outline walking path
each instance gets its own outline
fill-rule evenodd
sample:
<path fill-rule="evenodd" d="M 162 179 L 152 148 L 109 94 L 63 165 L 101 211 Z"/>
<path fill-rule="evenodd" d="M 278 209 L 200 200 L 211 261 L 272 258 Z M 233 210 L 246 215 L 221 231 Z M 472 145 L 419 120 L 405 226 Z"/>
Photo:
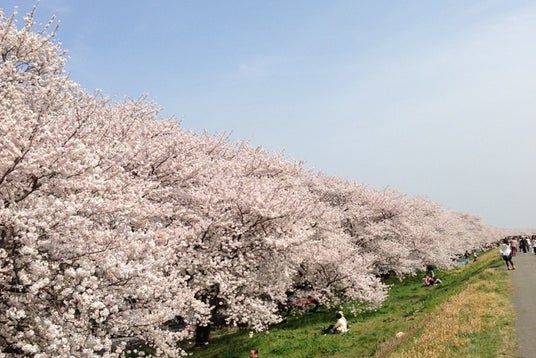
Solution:
<path fill-rule="evenodd" d="M 518 349 L 515 357 L 530 358 L 536 357 L 536 340 L 534 336 L 536 329 L 536 255 L 527 253 L 519 253 L 513 260 L 516 270 L 511 272 L 511 280 L 513 289 L 512 298 L 514 309 L 516 313 L 516 321 L 515 325 L 518 342 Z"/>

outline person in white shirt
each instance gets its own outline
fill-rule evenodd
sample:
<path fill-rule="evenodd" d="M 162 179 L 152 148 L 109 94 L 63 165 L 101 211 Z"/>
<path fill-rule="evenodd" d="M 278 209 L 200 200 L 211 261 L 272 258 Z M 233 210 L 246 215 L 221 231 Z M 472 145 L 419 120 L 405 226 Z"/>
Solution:
<path fill-rule="evenodd" d="M 342 311 L 338 311 L 336 315 L 337 321 L 333 327 L 333 332 L 337 334 L 340 333 L 344 333 L 348 331 L 348 326 L 346 318 L 344 316 Z"/>
<path fill-rule="evenodd" d="M 326 328 L 322 329 L 322 333 L 325 335 L 330 334 L 339 334 L 343 333 L 348 332 L 349 328 L 347 321 L 342 311 L 338 311 L 336 314 L 337 322 L 333 324 Z"/>
<path fill-rule="evenodd" d="M 512 249 L 507 238 L 505 238 L 499 247 L 499 255 L 502 257 L 506 264 L 507 268 L 507 270 L 511 270 L 509 269 L 515 270 L 515 267 L 512 261 Z"/>

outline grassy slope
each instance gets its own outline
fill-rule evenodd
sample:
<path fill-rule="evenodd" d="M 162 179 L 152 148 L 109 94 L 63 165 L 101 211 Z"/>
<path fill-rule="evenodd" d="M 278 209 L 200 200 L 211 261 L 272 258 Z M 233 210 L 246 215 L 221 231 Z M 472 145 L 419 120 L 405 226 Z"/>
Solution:
<path fill-rule="evenodd" d="M 446 271 L 439 271 L 435 274 L 443 279 L 443 284 L 435 287 L 421 287 L 421 275 L 400 281 L 396 279 L 386 283 L 392 285 L 389 297 L 381 308 L 373 311 L 360 310 L 357 305 L 348 304 L 343 309 L 352 328 L 347 334 L 324 336 L 320 334 L 321 329 L 334 322 L 334 312 L 339 309 L 320 308 L 317 312 L 293 316 L 287 322 L 271 328 L 268 333 L 255 334 L 251 339 L 246 330 L 223 330 L 214 333 L 209 345 L 201 349 L 193 350 L 193 357 L 204 358 L 210 357 L 229 358 L 247 357 L 249 350 L 254 347 L 258 349 L 261 357 L 283 357 L 288 358 L 311 357 L 333 358 L 352 357 L 380 357 L 429 356 L 426 350 L 416 353 L 410 349 L 423 341 L 433 341 L 439 344 L 439 337 L 444 337 L 451 330 L 453 335 L 467 338 L 441 341 L 451 349 L 456 345 L 458 352 L 475 356 L 503 356 L 500 352 L 503 341 L 512 341 L 513 333 L 513 312 L 509 303 L 508 277 L 494 249 L 482 255 L 478 261 Z M 487 320 L 486 324 L 480 322 L 470 324 L 474 329 L 457 330 L 452 328 L 453 322 L 446 328 L 432 326 L 444 314 L 446 306 L 450 311 L 458 310 L 458 320 L 454 325 L 469 326 L 463 322 L 469 317 L 478 317 L 478 320 Z M 481 300 L 488 294 L 493 295 L 492 300 L 503 302 L 500 307 L 504 314 L 497 315 L 497 305 L 480 305 L 484 311 L 474 315 L 475 305 L 448 306 L 450 300 L 457 302 L 474 296 Z M 435 337 L 418 339 L 432 330 L 448 330 Z M 490 285 L 474 285 L 483 281 L 494 283 Z M 397 332 L 405 332 L 401 337 L 396 337 Z M 461 294 L 466 291 L 470 292 L 469 296 Z M 495 343 L 489 344 L 490 339 Z"/>

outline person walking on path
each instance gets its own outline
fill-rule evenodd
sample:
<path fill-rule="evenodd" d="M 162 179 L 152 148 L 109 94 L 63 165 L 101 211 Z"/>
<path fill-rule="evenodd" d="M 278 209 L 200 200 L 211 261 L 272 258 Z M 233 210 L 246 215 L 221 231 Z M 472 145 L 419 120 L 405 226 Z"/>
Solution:
<path fill-rule="evenodd" d="M 517 256 L 518 248 L 518 242 L 516 237 L 512 237 L 511 241 L 510 242 L 511 253 L 513 257 L 515 257 Z"/>
<path fill-rule="evenodd" d="M 507 267 L 507 270 L 511 270 L 510 269 L 514 270 L 516 269 L 512 261 L 512 249 L 510 246 L 507 238 L 505 238 L 499 247 L 499 254 L 503 259 L 504 260 Z"/>

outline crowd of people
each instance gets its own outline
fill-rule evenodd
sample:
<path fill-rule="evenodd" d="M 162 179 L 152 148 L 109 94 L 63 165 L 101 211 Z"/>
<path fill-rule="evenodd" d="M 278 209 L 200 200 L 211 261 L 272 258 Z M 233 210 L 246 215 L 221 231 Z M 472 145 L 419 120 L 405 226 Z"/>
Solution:
<path fill-rule="evenodd" d="M 511 245 L 515 250 L 513 256 L 516 256 L 519 251 L 526 253 L 531 253 L 536 254 L 536 235 L 530 235 L 532 236 L 524 235 L 519 236 L 513 236 L 508 238 L 510 241 Z"/>
<path fill-rule="evenodd" d="M 524 254 L 528 253 L 536 255 L 536 235 L 519 235 L 513 236 L 506 237 L 498 244 L 499 248 L 499 254 L 505 262 L 507 270 L 516 270 L 515 266 L 512 260 L 512 258 L 517 256 L 520 252 Z"/>

